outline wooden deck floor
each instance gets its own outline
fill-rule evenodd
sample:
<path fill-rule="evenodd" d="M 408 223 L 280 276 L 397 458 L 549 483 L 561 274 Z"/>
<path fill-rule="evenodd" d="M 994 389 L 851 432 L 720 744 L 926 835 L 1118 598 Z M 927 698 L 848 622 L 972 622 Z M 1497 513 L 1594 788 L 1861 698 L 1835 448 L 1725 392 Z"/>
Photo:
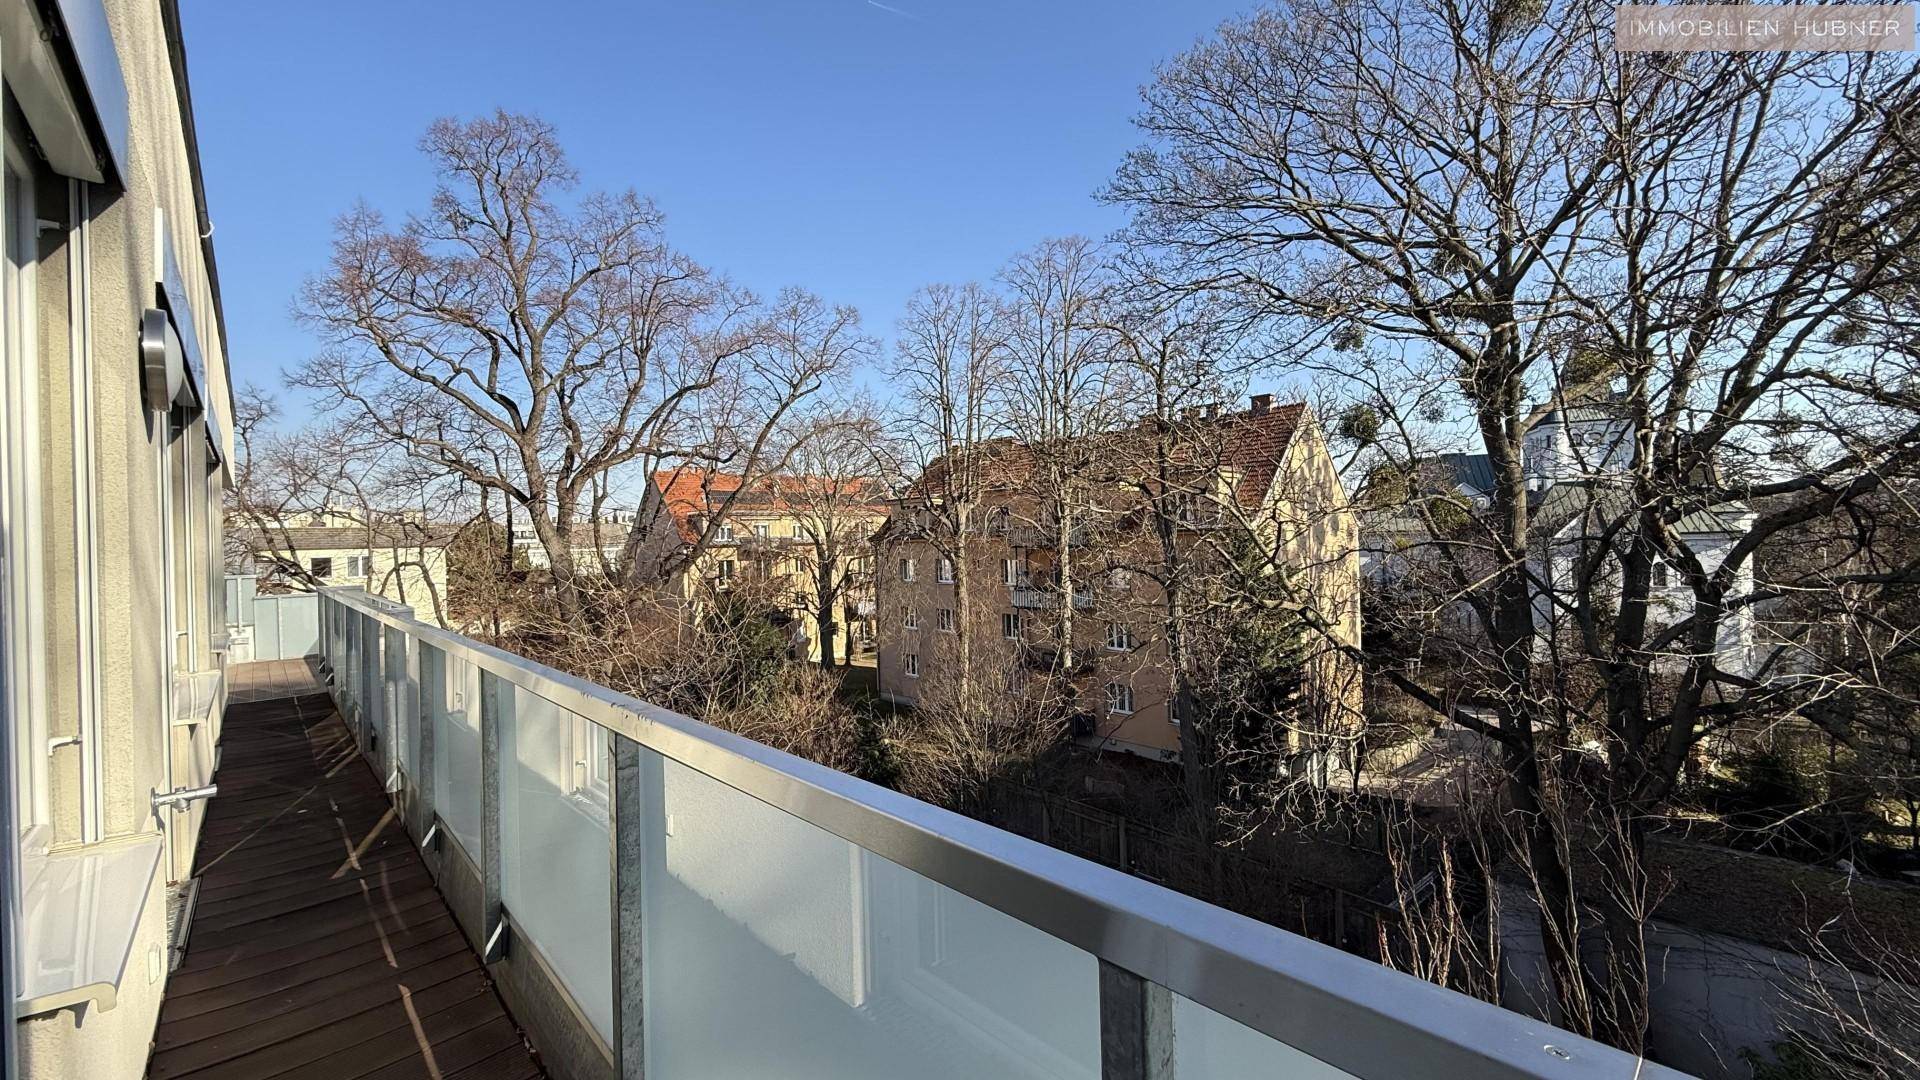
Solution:
<path fill-rule="evenodd" d="M 150 1080 L 191 1077 L 197 1080 L 357 1080 L 529 1080 L 542 1074 L 449 912 L 366 762 L 355 754 L 343 722 L 313 684 L 294 669 L 269 672 L 256 693 L 236 693 L 226 712 L 218 794 L 208 809 L 196 867 L 200 888 L 185 959 L 169 981 L 149 1065 Z"/>

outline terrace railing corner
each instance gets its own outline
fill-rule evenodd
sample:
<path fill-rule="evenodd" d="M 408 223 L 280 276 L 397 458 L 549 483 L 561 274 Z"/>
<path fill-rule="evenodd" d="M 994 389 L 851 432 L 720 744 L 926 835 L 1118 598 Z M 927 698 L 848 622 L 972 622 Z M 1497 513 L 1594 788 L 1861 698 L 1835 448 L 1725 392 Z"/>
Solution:
<path fill-rule="evenodd" d="M 1682 1074 L 742 738 L 415 619 L 409 610 L 352 588 L 321 591 L 321 653 L 332 693 L 514 1014 L 557 1077 L 676 1080 L 714 1076 L 1167 1078 L 1665 1080 Z"/>

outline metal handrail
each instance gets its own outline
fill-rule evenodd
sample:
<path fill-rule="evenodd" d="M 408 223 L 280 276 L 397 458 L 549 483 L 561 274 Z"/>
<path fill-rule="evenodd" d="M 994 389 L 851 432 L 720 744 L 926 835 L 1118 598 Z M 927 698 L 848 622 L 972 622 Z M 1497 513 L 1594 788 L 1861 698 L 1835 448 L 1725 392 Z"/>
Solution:
<path fill-rule="evenodd" d="M 1467 1077 L 1507 1080 L 1682 1080 L 1687 1075 L 1243 916 L 770 747 L 392 610 L 353 587 L 321 589 L 324 596 L 666 757 L 1357 1077 L 1413 1080 Z"/>

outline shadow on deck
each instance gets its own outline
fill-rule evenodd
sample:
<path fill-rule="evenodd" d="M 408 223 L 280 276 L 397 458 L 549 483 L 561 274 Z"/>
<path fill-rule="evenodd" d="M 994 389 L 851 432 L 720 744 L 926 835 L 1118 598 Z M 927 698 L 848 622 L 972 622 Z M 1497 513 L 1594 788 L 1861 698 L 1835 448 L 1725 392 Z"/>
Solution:
<path fill-rule="evenodd" d="M 252 1078 L 531 1080 L 543 1075 L 463 936 L 367 762 L 357 752 L 310 659 L 237 665 L 232 669 L 216 795 L 207 812 L 195 866 L 200 888 L 184 959 L 168 983 L 148 1070 L 149 1080 Z"/>

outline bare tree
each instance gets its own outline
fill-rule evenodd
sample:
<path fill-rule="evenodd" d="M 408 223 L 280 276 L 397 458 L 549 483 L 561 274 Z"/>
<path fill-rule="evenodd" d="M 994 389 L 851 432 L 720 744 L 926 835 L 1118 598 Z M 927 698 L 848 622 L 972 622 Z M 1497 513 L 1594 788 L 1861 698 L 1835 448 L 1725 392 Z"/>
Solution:
<path fill-rule="evenodd" d="M 269 589 L 293 587 L 308 591 L 325 583 L 302 557 L 295 530 L 314 524 L 356 532 L 355 545 L 368 553 L 360 584 L 376 593 L 392 590 L 401 603 L 424 604 L 440 625 L 447 625 L 447 599 L 437 586 L 435 561 L 443 565 L 452 522 L 465 514 L 457 489 L 430 471 L 421 471 L 394 445 L 362 437 L 363 433 L 318 425 L 288 432 L 273 430 L 279 412 L 273 398 L 250 386 L 237 398 L 235 484 L 227 499 L 229 561 L 250 561 Z M 374 552 L 384 553 L 384 568 L 376 577 Z M 409 596 L 410 583 L 420 591 Z"/>
<path fill-rule="evenodd" d="M 979 515 L 991 481 L 987 445 L 1001 433 L 993 409 L 997 384 L 1005 370 L 1007 342 L 1004 311 L 998 299 L 979 285 L 937 285 L 924 288 L 912 298 L 897 330 L 895 360 L 891 370 L 899 410 L 897 447 L 904 458 L 896 472 L 917 477 L 904 493 L 896 526 L 926 537 L 953 566 L 957 616 L 954 648 L 958 677 L 952 693 L 956 708 L 971 717 L 979 705 L 976 675 L 975 538 L 986 524 Z"/>
<path fill-rule="evenodd" d="M 852 638 L 845 614 L 854 601 L 872 598 L 874 572 L 871 542 L 889 492 L 883 479 L 889 454 L 884 429 L 871 402 L 857 401 L 810 418 L 796 440 L 786 474 L 772 479 L 776 496 L 796 521 L 797 564 L 809 582 L 807 601 L 815 619 L 822 665 L 831 667 L 839 663 L 839 642 L 843 631 Z"/>
<path fill-rule="evenodd" d="M 1131 369 L 1116 362 L 1116 344 L 1107 309 L 1115 283 L 1105 254 L 1084 237 L 1049 240 L 1015 257 L 999 275 L 1006 291 L 1007 365 L 997 403 L 1013 436 L 1033 460 L 1032 492 L 1036 520 L 1022 524 L 1039 532 L 1051 554 L 1051 579 L 1042 586 L 1055 594 L 1052 632 L 1063 691 L 1072 707 L 1076 666 L 1076 596 L 1086 589 L 1077 572 L 1077 554 L 1099 526 L 1090 485 L 1102 455 L 1101 438 L 1121 424 L 1131 406 L 1123 377 Z"/>
<path fill-rule="evenodd" d="M 1138 122 L 1149 140 L 1118 172 L 1110 195 L 1135 209 L 1134 240 L 1160 258 L 1165 288 L 1220 295 L 1268 332 L 1274 357 L 1344 383 L 1375 418 L 1368 443 L 1382 464 L 1416 477 L 1436 429 L 1470 432 L 1487 458 L 1482 504 L 1408 487 L 1409 505 L 1447 590 L 1431 610 L 1473 631 L 1447 684 L 1397 668 L 1391 681 L 1441 719 L 1498 745 L 1518 851 L 1534 885 L 1557 1007 L 1568 1026 L 1641 1051 L 1647 1011 L 1645 830 L 1670 799 L 1702 737 L 1750 718 L 1795 712 L 1840 727 L 1848 721 L 1825 708 L 1838 684 L 1787 670 L 1779 649 L 1739 662 L 1723 648 L 1728 632 L 1778 593 L 1749 587 L 1753 559 L 1773 537 L 1810 520 L 1848 514 L 1920 456 L 1920 427 L 1903 261 L 1920 227 L 1914 171 L 1915 62 L 1896 54 L 1621 54 L 1610 45 L 1611 8 L 1595 3 L 1304 0 L 1238 20 L 1158 73 Z M 1570 455 L 1592 499 L 1544 532 L 1529 435 L 1602 393 L 1622 423 L 1616 451 L 1590 446 Z M 1783 407 L 1818 446 L 1799 466 L 1765 455 Z M 1725 549 L 1698 551 L 1688 537 L 1699 513 L 1740 519 Z M 1598 910 L 1604 957 L 1583 964 L 1580 929 L 1587 910 Z M 1448 390 L 1420 404 L 1376 390 L 1395 381 Z M 1663 588 L 1680 589 L 1681 610 L 1661 618 Z M 1593 761 L 1565 750 L 1591 743 Z"/>
<path fill-rule="evenodd" d="M 573 555 L 573 530 L 599 503 L 664 462 L 707 461 L 754 478 L 776 460 L 774 435 L 795 406 L 817 392 L 846 356 L 820 335 L 846 335 L 850 320 L 802 292 L 785 293 L 770 311 L 667 243 L 659 210 L 633 191 L 572 196 L 579 179 L 548 123 L 502 111 L 474 121 L 436 121 L 421 143 L 440 180 L 427 210 L 392 228 L 376 210 L 358 206 L 339 221 L 329 270 L 307 283 L 298 310 L 332 348 L 302 368 L 295 380 L 341 421 L 506 501 L 544 547 L 562 613 L 580 611 L 582 583 Z"/>

